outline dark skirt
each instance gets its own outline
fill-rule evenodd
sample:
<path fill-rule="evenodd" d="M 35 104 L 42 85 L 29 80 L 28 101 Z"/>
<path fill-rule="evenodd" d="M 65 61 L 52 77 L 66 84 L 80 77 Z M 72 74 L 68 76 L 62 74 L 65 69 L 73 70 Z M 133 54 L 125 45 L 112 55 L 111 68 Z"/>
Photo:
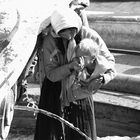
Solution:
<path fill-rule="evenodd" d="M 60 116 L 61 116 L 60 100 L 59 100 L 61 88 L 61 84 L 60 82 L 56 82 L 54 83 L 50 81 L 46 78 L 45 79 L 42 86 L 40 98 L 39 105 L 38 105 L 40 109 L 46 110 L 56 114 Z M 56 139 L 57 140 L 61 140 L 63 135 L 62 126 L 60 122 L 56 120 L 45 115 L 39 113 L 37 116 L 36 125 L 35 131 L 34 140 L 52 140 Z"/>
<path fill-rule="evenodd" d="M 94 108 L 94 103 L 92 97 L 88 97 L 90 98 L 84 98 L 86 99 L 79 100 L 75 103 L 71 103 L 69 107 L 65 107 L 64 111 L 65 113 L 65 119 L 72 123 L 75 127 L 77 127 L 89 137 L 93 140 L 96 140 L 96 127 L 95 123 Z M 82 136 L 77 132 L 66 126 L 65 127 L 65 134 L 66 140 L 86 140 L 86 138 Z"/>

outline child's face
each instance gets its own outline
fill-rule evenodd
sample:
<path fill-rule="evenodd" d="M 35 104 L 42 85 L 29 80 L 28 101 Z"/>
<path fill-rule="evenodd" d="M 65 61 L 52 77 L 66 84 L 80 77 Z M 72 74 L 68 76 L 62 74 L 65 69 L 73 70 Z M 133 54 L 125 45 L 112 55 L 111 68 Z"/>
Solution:
<path fill-rule="evenodd" d="M 85 64 L 85 67 L 92 67 L 92 66 L 95 61 L 95 57 L 87 56 L 83 56 Z"/>
<path fill-rule="evenodd" d="M 95 56 L 91 56 L 91 54 L 87 52 L 84 52 L 79 49 L 78 49 L 76 54 L 76 58 L 77 56 L 78 58 L 81 57 L 81 58 L 84 62 L 84 67 L 86 67 L 92 69 L 93 65 L 93 63 L 94 63 L 96 59 Z"/>
<path fill-rule="evenodd" d="M 78 48 L 76 55 L 76 57 L 83 57 L 84 59 L 85 65 L 89 65 L 94 63 L 93 62 L 95 61 L 95 56 L 91 56 L 90 52 L 86 52 L 82 51 L 79 49 Z"/>

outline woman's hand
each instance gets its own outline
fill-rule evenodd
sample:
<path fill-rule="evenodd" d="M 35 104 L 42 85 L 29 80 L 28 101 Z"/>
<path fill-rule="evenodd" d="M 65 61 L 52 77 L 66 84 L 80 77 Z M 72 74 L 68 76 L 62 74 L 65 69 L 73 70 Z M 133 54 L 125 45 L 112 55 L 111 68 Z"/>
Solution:
<path fill-rule="evenodd" d="M 82 69 L 81 64 L 80 66 L 79 60 L 75 59 L 73 61 L 69 63 L 69 69 L 76 71 L 78 71 Z"/>
<path fill-rule="evenodd" d="M 99 77 L 90 81 L 88 85 L 88 89 L 90 92 L 98 90 L 103 84 L 103 76 L 101 77 Z"/>

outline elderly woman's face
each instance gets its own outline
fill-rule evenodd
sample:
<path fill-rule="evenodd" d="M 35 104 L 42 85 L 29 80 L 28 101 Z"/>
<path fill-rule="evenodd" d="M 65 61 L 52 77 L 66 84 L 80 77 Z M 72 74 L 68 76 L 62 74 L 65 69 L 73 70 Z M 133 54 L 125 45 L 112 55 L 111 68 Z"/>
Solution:
<path fill-rule="evenodd" d="M 62 30 L 58 33 L 60 37 L 64 38 L 68 40 L 70 40 L 74 38 L 77 33 L 77 29 L 75 28 L 67 28 L 69 29 L 64 29 Z"/>

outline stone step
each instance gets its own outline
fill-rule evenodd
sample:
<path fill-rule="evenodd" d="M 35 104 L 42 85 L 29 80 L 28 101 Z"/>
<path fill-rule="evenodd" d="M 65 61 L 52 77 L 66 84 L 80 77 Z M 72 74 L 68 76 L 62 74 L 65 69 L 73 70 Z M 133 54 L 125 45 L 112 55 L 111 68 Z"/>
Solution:
<path fill-rule="evenodd" d="M 140 55 L 136 55 L 128 53 L 113 53 L 113 54 L 115 58 L 116 63 L 115 67 L 117 72 L 117 75 L 114 80 L 113 80 L 109 83 L 107 85 L 103 86 L 103 89 L 109 89 L 107 90 L 118 91 L 133 94 L 140 94 L 140 76 Z"/>
<path fill-rule="evenodd" d="M 138 95 L 127 94 L 122 92 L 115 92 L 107 90 L 99 90 L 96 94 L 92 95 L 95 102 L 95 111 L 96 121 L 98 136 L 101 137 L 118 135 L 121 136 L 126 136 L 135 137 L 139 135 L 140 133 L 140 96 Z M 11 131 L 17 129 L 21 130 L 23 128 L 25 129 L 34 131 L 36 119 L 33 112 L 31 112 L 24 110 L 19 110 L 18 107 L 19 105 L 26 106 L 26 102 L 21 102 L 23 103 L 15 106 L 15 110 L 14 119 L 13 119 Z M 39 91 L 38 94 L 34 95 L 34 93 L 32 93 L 35 89 L 30 90 L 30 95 L 35 99 L 39 100 L 39 98 L 33 96 L 39 96 Z M 31 85 L 30 87 L 34 87 L 35 88 L 35 85 Z"/>
<path fill-rule="evenodd" d="M 117 74 L 117 76 L 110 82 L 106 85 L 102 86 L 101 89 L 104 89 L 114 91 L 129 93 L 133 95 L 136 94 L 140 95 L 140 85 L 139 87 L 140 83 L 140 77 L 131 75 L 123 74 Z"/>
<path fill-rule="evenodd" d="M 139 41 L 140 33 L 140 16 L 123 16 L 109 15 L 111 14 L 104 15 L 94 14 L 94 11 L 87 11 L 87 13 L 89 24 L 91 28 L 97 31 L 104 40 L 109 48 L 117 48 L 122 49 L 120 48 L 131 50 L 139 50 L 140 52 L 140 39 Z"/>
<path fill-rule="evenodd" d="M 100 89 L 97 93 L 93 95 L 94 100 L 97 102 L 109 104 L 112 104 L 113 105 L 125 107 L 137 110 L 140 110 L 140 94 L 132 94 L 127 92 L 123 92 L 113 91 L 108 89 L 104 90 L 106 89 Z M 38 104 L 39 99 L 40 95 L 40 91 L 39 86 L 40 85 L 30 84 L 27 90 L 28 94 L 28 96 L 34 100 Z M 22 96 L 22 97 L 18 103 L 18 105 L 27 105 L 27 102 L 23 100 L 24 96 Z"/>

